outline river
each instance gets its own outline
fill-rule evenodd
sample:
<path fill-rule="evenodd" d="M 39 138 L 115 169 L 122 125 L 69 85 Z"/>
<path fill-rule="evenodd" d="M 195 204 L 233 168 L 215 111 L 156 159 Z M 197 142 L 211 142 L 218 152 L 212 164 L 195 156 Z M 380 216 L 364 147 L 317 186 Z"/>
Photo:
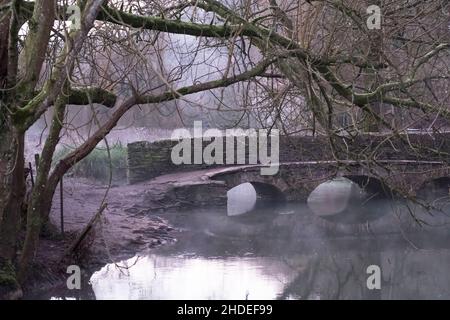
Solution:
<path fill-rule="evenodd" d="M 345 215 L 365 214 L 372 217 L 365 223 L 351 224 L 327 220 L 320 217 L 305 203 L 272 204 L 268 203 L 254 207 L 246 202 L 254 196 L 241 191 L 241 204 L 229 205 L 229 209 L 213 207 L 195 210 L 171 212 L 163 214 L 178 231 L 177 242 L 148 252 L 138 253 L 130 259 L 106 265 L 92 274 L 90 281 L 93 294 L 90 298 L 105 299 L 450 299 L 450 240 L 447 214 L 448 210 L 436 211 L 431 215 L 416 205 L 396 200 L 380 199 L 349 207 Z M 367 283 L 370 276 L 370 265 L 380 269 L 380 289 L 369 290 Z M 324 205 L 340 208 L 338 204 L 321 199 Z M 244 208 L 247 213 L 240 212 L 236 208 Z M 421 227 L 417 221 L 425 222 Z"/>

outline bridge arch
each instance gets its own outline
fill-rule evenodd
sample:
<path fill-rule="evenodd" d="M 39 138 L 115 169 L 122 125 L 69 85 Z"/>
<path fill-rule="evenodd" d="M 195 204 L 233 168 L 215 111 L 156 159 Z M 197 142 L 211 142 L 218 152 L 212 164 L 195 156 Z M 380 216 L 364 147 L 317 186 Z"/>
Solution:
<path fill-rule="evenodd" d="M 450 199 L 450 176 L 440 176 L 442 177 L 433 178 L 426 180 L 419 188 L 417 192 L 417 196 L 422 199 L 439 198 L 445 198 Z"/>
<path fill-rule="evenodd" d="M 380 179 L 376 177 L 370 175 L 356 174 L 352 174 L 348 175 L 345 175 L 342 177 L 346 178 L 355 183 L 361 188 L 366 195 L 365 197 L 368 199 L 372 199 L 376 200 L 384 198 L 390 198 L 395 195 L 392 189 L 385 183 Z"/>
<path fill-rule="evenodd" d="M 275 186 L 270 184 L 254 181 L 244 182 L 227 190 L 227 211 L 229 216 L 243 214 L 259 209 L 269 208 L 286 202 L 286 198 L 282 191 Z"/>
<path fill-rule="evenodd" d="M 256 192 L 257 198 L 258 200 L 269 201 L 282 202 L 286 201 L 286 197 L 282 191 L 279 188 L 272 184 L 254 181 L 250 181 L 249 183 L 253 186 Z"/>

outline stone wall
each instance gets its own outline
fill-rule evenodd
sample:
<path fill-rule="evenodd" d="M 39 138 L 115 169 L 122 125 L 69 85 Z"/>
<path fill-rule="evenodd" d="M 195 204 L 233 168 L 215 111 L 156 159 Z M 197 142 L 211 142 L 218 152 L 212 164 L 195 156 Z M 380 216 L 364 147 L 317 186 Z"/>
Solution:
<path fill-rule="evenodd" d="M 432 135 L 424 134 L 410 134 L 395 138 L 379 135 L 360 135 L 354 138 L 346 137 L 335 138 L 331 140 L 322 136 L 315 137 L 309 136 L 280 136 L 280 162 L 318 161 L 329 160 L 405 160 L 442 161 L 448 164 L 450 160 L 450 133 Z M 141 141 L 128 144 L 128 179 L 131 184 L 151 179 L 164 174 L 182 171 L 190 171 L 220 166 L 226 166 L 227 164 L 188 164 L 174 165 L 171 159 L 171 152 L 173 147 L 178 144 L 178 140 L 165 140 L 156 142 Z M 246 163 L 248 163 L 249 139 L 245 138 Z M 224 153 L 222 159 L 225 163 L 226 141 L 223 146 Z M 191 139 L 191 151 L 194 152 L 194 139 Z M 236 158 L 237 141 L 235 137 L 234 152 Z M 202 141 L 203 148 L 208 145 L 210 141 Z M 270 138 L 268 142 L 270 149 Z"/>

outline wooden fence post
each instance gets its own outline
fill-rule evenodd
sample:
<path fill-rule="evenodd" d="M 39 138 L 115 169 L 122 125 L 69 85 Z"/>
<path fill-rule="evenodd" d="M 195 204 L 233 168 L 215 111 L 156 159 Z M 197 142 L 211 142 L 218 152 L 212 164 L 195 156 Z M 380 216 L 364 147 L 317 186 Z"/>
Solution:
<path fill-rule="evenodd" d="M 61 177 L 60 182 L 60 214 L 61 232 L 61 233 L 64 238 L 64 210 L 63 193 L 63 177 Z"/>

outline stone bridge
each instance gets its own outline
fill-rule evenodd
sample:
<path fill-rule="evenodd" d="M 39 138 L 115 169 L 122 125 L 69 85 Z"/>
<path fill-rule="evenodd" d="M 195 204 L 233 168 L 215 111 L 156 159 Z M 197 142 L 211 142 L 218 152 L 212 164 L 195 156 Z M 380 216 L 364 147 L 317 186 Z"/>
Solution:
<path fill-rule="evenodd" d="M 426 191 L 441 188 L 444 183 L 448 192 L 450 177 L 450 167 L 445 165 L 441 162 L 402 160 L 381 160 L 376 163 L 356 161 L 334 161 L 281 163 L 279 173 L 273 176 L 260 175 L 260 166 L 251 166 L 231 167 L 209 175 L 210 180 L 223 181 L 228 189 L 247 182 L 252 184 L 259 198 L 270 200 L 302 201 L 307 199 L 310 193 L 320 184 L 337 177 L 345 177 L 356 183 L 370 194 L 383 197 L 392 195 L 405 196 L 414 196 L 418 193 L 422 194 Z"/>
<path fill-rule="evenodd" d="M 325 137 L 297 136 L 280 136 L 279 172 L 274 175 L 260 175 L 261 164 L 251 165 L 186 164 L 176 165 L 171 162 L 171 150 L 179 141 L 169 140 L 154 142 L 136 142 L 128 145 L 128 177 L 130 184 L 152 179 L 156 177 L 171 173 L 201 170 L 205 171 L 202 187 L 204 191 L 209 189 L 205 183 L 212 183 L 211 188 L 223 187 L 223 189 L 230 189 L 240 184 L 248 182 L 253 185 L 259 197 L 272 199 L 305 200 L 313 189 L 321 183 L 336 177 L 347 177 L 371 193 L 380 194 L 380 190 L 387 194 L 393 193 L 413 196 L 428 189 L 438 188 L 447 190 L 450 186 L 450 132 L 432 135 L 415 133 L 393 137 L 381 135 L 360 135 L 356 137 L 342 137 L 331 140 Z M 249 142 L 246 138 L 245 143 L 246 159 L 249 159 Z M 210 142 L 203 142 L 204 147 Z"/>

